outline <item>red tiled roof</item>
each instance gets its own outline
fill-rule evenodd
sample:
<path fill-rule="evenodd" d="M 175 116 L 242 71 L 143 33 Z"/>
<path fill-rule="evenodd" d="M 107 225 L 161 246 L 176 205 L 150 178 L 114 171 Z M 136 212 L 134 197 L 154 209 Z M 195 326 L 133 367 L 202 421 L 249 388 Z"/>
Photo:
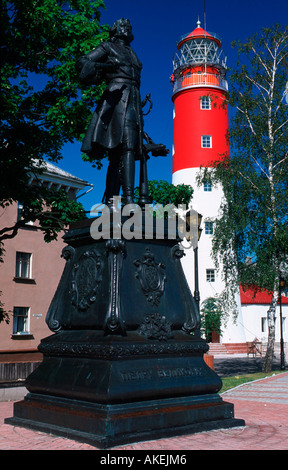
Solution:
<path fill-rule="evenodd" d="M 270 304 L 271 302 L 272 296 L 272 292 L 270 292 L 264 289 L 256 292 L 256 295 L 254 289 L 250 289 L 244 290 L 242 286 L 240 286 L 240 292 L 241 304 Z M 281 298 L 282 304 L 288 304 L 288 297 L 286 297 L 282 295 Z"/>

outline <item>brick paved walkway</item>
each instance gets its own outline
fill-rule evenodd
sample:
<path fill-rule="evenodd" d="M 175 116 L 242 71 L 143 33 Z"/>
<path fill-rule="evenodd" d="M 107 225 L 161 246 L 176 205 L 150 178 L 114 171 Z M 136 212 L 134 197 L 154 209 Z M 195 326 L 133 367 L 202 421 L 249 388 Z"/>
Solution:
<path fill-rule="evenodd" d="M 238 387 L 223 394 L 223 399 L 233 403 L 235 407 L 235 417 L 244 419 L 246 423 L 245 427 L 199 433 L 198 434 L 141 442 L 117 447 L 112 450 L 128 451 L 121 454 L 128 455 L 130 450 L 140 450 L 149 452 L 160 451 L 217 450 L 288 450 L 288 371 L 275 376 Z M 86 444 L 39 432 L 12 426 L 4 423 L 4 418 L 12 416 L 13 412 L 13 402 L 1 402 L 0 407 L 0 450 L 97 450 L 96 448 Z"/>

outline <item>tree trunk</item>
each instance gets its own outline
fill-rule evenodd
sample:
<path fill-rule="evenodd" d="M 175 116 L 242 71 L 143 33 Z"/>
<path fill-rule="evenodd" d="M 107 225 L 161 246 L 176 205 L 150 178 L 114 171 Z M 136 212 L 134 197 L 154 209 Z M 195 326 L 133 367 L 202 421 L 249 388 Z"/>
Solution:
<path fill-rule="evenodd" d="M 268 332 L 268 341 L 266 353 L 265 357 L 263 362 L 262 371 L 267 373 L 272 371 L 272 364 L 274 355 L 275 335 L 275 327 L 276 311 L 277 297 L 277 293 L 274 291 L 269 309 L 267 312 Z"/>

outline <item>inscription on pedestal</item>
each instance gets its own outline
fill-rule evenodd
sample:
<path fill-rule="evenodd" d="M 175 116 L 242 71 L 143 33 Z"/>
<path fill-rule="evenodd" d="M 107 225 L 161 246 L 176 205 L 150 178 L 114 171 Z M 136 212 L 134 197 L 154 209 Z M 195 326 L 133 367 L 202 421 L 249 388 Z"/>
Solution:
<path fill-rule="evenodd" d="M 138 380 L 142 381 L 143 380 L 151 380 L 153 371 L 149 369 L 145 370 L 133 370 L 122 372 L 120 372 L 122 380 L 125 381 L 129 381 Z"/>
<path fill-rule="evenodd" d="M 161 379 L 171 378 L 178 377 L 191 377 L 195 376 L 196 377 L 205 376 L 205 371 L 200 368 L 194 367 L 178 367 L 176 368 L 165 368 L 159 369 L 155 372 L 151 369 L 138 370 L 120 371 L 121 377 L 124 382 L 137 380 L 138 381 L 152 380 L 155 373 L 156 372 L 157 377 Z"/>
<path fill-rule="evenodd" d="M 161 378 L 182 377 L 186 377 L 197 376 L 197 377 L 205 375 L 204 371 L 200 368 L 192 367 L 194 368 L 184 367 L 180 367 L 178 368 L 169 368 L 158 370 L 158 377 Z"/>

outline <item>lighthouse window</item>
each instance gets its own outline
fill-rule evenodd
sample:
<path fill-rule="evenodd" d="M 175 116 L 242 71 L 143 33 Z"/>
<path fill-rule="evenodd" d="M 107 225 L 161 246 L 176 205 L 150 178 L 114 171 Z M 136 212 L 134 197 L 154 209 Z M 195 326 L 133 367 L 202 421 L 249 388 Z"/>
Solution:
<path fill-rule="evenodd" d="M 211 100 L 210 96 L 203 96 L 201 97 L 200 108 L 203 110 L 210 110 L 211 108 Z"/>
<path fill-rule="evenodd" d="M 204 185 L 204 190 L 205 192 L 209 192 L 212 191 L 212 186 L 210 182 L 205 182 Z"/>
<path fill-rule="evenodd" d="M 202 137 L 201 135 L 201 144 L 202 148 L 212 148 L 212 136 L 207 135 L 203 135 Z"/>
<path fill-rule="evenodd" d="M 212 235 L 213 233 L 213 222 L 205 222 L 205 234 Z"/>
<path fill-rule="evenodd" d="M 206 272 L 206 281 L 209 282 L 215 282 L 215 269 L 207 269 Z"/>

